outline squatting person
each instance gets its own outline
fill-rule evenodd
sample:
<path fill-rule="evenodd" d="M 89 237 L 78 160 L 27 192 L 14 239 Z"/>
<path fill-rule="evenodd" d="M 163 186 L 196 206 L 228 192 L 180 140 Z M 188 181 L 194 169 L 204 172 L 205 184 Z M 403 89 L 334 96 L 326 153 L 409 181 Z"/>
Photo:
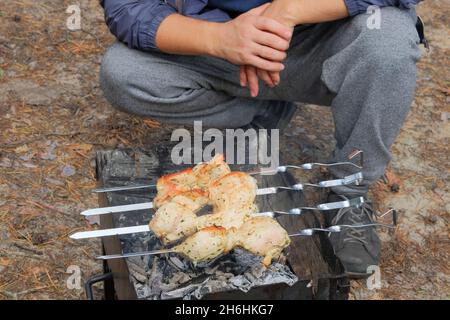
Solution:
<path fill-rule="evenodd" d="M 332 161 L 347 161 L 350 153 L 356 149 L 364 151 L 364 183 L 359 186 L 334 188 L 330 193 L 329 202 L 362 195 L 366 197 L 369 186 L 382 176 L 390 159 L 390 149 L 406 117 L 414 96 L 416 80 L 416 63 L 420 56 L 419 35 L 416 29 L 417 17 L 413 6 L 421 0 L 142 0 L 101 0 L 109 28 L 119 41 L 110 48 L 104 57 L 101 70 L 101 83 L 105 96 L 116 107 L 124 111 L 170 123 L 192 124 L 194 120 L 202 120 L 204 126 L 220 128 L 239 128 L 251 123 L 269 129 L 286 127 L 295 110 L 294 101 L 330 106 L 335 124 L 336 147 Z M 368 266 L 378 264 L 380 256 L 380 241 L 374 228 L 356 229 L 349 228 L 338 234 L 333 234 L 331 240 L 334 250 L 350 276 L 366 276 Z M 367 202 L 361 208 L 346 208 L 327 216 L 329 225 L 365 223 L 373 220 L 373 210 Z M 380 28 L 369 28 L 367 10 L 370 5 L 380 6 Z M 332 170 L 338 179 L 351 173 L 349 169 Z"/>

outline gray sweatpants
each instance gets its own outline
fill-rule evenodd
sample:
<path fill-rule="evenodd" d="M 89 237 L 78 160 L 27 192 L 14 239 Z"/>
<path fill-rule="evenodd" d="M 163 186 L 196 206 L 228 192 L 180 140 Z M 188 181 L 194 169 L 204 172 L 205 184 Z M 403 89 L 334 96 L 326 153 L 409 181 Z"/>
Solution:
<path fill-rule="evenodd" d="M 109 49 L 103 60 L 100 77 L 105 96 L 117 109 L 170 123 L 189 124 L 196 120 L 202 120 L 204 126 L 223 128 L 239 127 L 250 123 L 254 117 L 275 101 L 302 102 L 330 106 L 334 117 L 336 146 L 332 161 L 346 161 L 350 153 L 356 149 L 364 150 L 364 184 L 358 187 L 344 187 L 334 190 L 341 193 L 365 193 L 370 185 L 382 175 L 390 159 L 390 148 L 400 129 L 410 108 L 414 96 L 416 80 L 416 63 L 420 57 L 419 38 L 415 28 L 416 15 L 414 10 L 403 10 L 390 7 L 381 9 L 381 29 L 370 29 L 367 25 L 369 16 L 365 14 L 339 21 L 296 28 L 281 77 L 281 84 L 273 89 L 262 84 L 259 96 L 254 99 L 249 97 L 249 89 L 239 86 L 239 67 L 221 59 L 203 56 L 180 56 L 155 52 L 147 53 L 130 49 L 118 42 Z M 353 168 L 334 170 L 334 175 L 341 177 L 354 171 Z"/>

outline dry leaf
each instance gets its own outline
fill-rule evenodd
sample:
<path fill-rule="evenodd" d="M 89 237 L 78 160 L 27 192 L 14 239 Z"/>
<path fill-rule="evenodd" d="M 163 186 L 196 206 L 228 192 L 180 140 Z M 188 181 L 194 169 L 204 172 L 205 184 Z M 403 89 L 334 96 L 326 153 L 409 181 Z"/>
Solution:
<path fill-rule="evenodd" d="M 7 258 L 3 257 L 0 257 L 0 266 L 4 266 L 5 267 L 11 264 L 11 260 Z"/>
<path fill-rule="evenodd" d="M 158 121 L 150 119 L 144 119 L 143 122 L 150 128 L 157 128 L 161 127 L 161 125 Z"/>
<path fill-rule="evenodd" d="M 388 186 L 391 187 L 395 185 L 396 185 L 400 186 L 402 183 L 401 179 L 397 176 L 390 170 L 387 170 L 385 174 L 387 181 Z"/>
<path fill-rule="evenodd" d="M 26 153 L 30 150 L 29 149 L 27 145 L 22 145 L 16 148 L 15 149 L 15 153 L 20 153 L 18 154 Z"/>
<path fill-rule="evenodd" d="M 76 151 L 85 152 L 89 152 L 92 150 L 93 146 L 94 145 L 89 144 L 81 143 L 77 144 L 71 144 L 67 146 L 67 148 Z"/>
<path fill-rule="evenodd" d="M 47 270 L 45 267 L 42 267 L 38 266 L 36 267 L 32 267 L 30 270 L 34 276 L 38 276 L 42 274 L 46 274 Z"/>

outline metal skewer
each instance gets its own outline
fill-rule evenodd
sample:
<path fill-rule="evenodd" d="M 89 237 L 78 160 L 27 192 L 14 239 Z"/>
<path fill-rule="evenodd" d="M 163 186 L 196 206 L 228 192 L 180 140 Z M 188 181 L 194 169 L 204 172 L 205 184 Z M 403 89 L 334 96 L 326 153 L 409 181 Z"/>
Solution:
<path fill-rule="evenodd" d="M 363 177 L 362 173 L 358 171 L 358 173 L 339 179 L 322 181 L 316 184 L 308 183 L 299 183 L 289 187 L 280 186 L 276 187 L 262 188 L 257 190 L 257 196 L 275 194 L 282 191 L 301 191 L 305 188 L 326 188 L 345 185 L 358 185 L 362 181 Z M 82 212 L 81 211 L 81 215 L 88 216 L 102 215 L 105 214 L 127 212 L 149 209 L 153 208 L 153 202 L 145 202 L 147 203 L 142 203 L 127 205 L 106 207 L 100 208 L 89 209 Z"/>
<path fill-rule="evenodd" d="M 364 203 L 364 197 L 359 197 L 354 199 L 337 202 L 327 203 L 320 204 L 315 207 L 309 207 L 293 208 L 287 212 L 279 211 L 256 213 L 253 214 L 253 216 L 269 216 L 273 217 L 279 215 L 300 215 L 306 210 L 315 210 L 324 211 L 349 207 L 354 206 L 358 206 Z M 83 239 L 103 237 L 109 236 L 129 234 L 145 232 L 151 232 L 149 225 L 142 225 L 138 226 L 124 227 L 118 228 L 106 229 L 90 231 L 78 232 L 71 235 L 70 238 L 78 240 Z"/>
<path fill-rule="evenodd" d="M 354 158 L 359 155 L 360 157 L 359 165 L 351 162 L 323 163 L 307 163 L 299 165 L 290 165 L 280 166 L 272 170 L 261 169 L 253 172 L 249 172 L 250 175 L 263 175 L 281 173 L 286 173 L 289 169 L 300 170 L 312 170 L 318 167 L 325 167 L 348 166 L 352 166 L 358 169 L 362 169 L 363 159 L 363 151 L 357 150 L 349 156 L 350 160 Z M 95 193 L 116 192 L 121 191 L 143 189 L 152 189 L 156 188 L 156 184 L 147 184 L 143 185 L 123 186 L 101 188 L 93 189 L 92 192 Z"/>
<path fill-rule="evenodd" d="M 310 236 L 317 232 L 336 233 L 342 232 L 342 229 L 348 228 L 352 228 L 357 229 L 357 228 L 378 227 L 384 227 L 393 229 L 395 226 L 379 223 L 373 223 L 369 224 L 365 224 L 345 225 L 340 225 L 332 226 L 328 228 L 313 228 L 301 230 L 299 233 L 296 233 L 289 236 Z"/>
<path fill-rule="evenodd" d="M 395 225 L 391 225 L 379 223 L 373 223 L 369 224 L 365 224 L 345 225 L 338 225 L 332 226 L 328 228 L 313 228 L 300 230 L 298 233 L 290 234 L 289 237 L 306 236 L 311 236 L 318 232 L 335 233 L 342 232 L 342 229 L 347 228 L 359 228 L 378 227 L 395 228 Z M 151 255 L 171 253 L 176 253 L 177 251 L 173 248 L 171 249 L 166 249 L 150 251 L 146 251 L 142 252 L 121 254 L 109 255 L 97 256 L 96 259 L 104 260 L 125 258 Z"/>
<path fill-rule="evenodd" d="M 69 236 L 71 239 L 80 240 L 80 239 L 97 238 L 111 236 L 129 234 L 147 232 L 151 231 L 148 225 L 141 225 L 137 226 L 125 227 L 105 229 L 90 231 L 77 232 Z"/>
<path fill-rule="evenodd" d="M 363 224 L 361 223 L 351 224 L 346 224 L 336 225 L 326 228 L 313 228 L 300 230 L 300 232 L 289 235 L 290 237 L 301 236 L 311 236 L 316 233 L 319 232 L 335 233 L 342 232 L 343 229 L 350 228 L 356 229 L 360 228 L 381 227 L 385 228 L 394 229 L 397 227 L 397 211 L 391 208 L 384 213 L 380 214 L 376 214 L 378 220 L 391 213 L 392 215 L 392 224 L 381 223 L 377 222 Z"/>
<path fill-rule="evenodd" d="M 149 251 L 133 253 L 118 254 L 112 255 L 107 255 L 97 256 L 96 259 L 102 260 L 106 260 L 124 258 L 137 257 L 141 256 L 154 255 L 172 253 L 177 253 L 175 252 L 177 251 L 172 248 L 170 249 L 165 249 Z"/>
<path fill-rule="evenodd" d="M 377 222 L 365 224 L 341 225 L 337 225 L 331 226 L 327 228 L 312 228 L 300 230 L 298 233 L 292 234 L 289 236 L 311 236 L 317 232 L 336 233 L 342 232 L 343 229 L 349 228 L 353 228 L 358 229 L 356 228 L 379 227 L 383 227 L 393 229 L 395 229 L 397 225 L 397 211 L 391 208 L 391 209 L 382 214 L 377 215 L 377 219 L 382 218 L 391 213 L 392 215 L 392 224 L 379 223 Z"/>
<path fill-rule="evenodd" d="M 273 218 L 285 215 L 301 215 L 306 211 L 313 210 L 326 211 L 345 208 L 350 207 L 356 207 L 362 205 L 365 201 L 363 197 L 358 197 L 351 199 L 338 202 L 326 203 L 320 204 L 315 207 L 306 207 L 294 208 L 288 211 L 276 211 L 257 213 L 253 215 L 258 216 L 268 216 Z"/>
<path fill-rule="evenodd" d="M 150 185 L 142 185 L 124 186 L 112 187 L 100 188 L 91 190 L 91 192 L 95 193 L 99 193 L 114 192 L 130 190 L 145 189 L 155 189 L 157 185 L 153 184 L 148 184 Z"/>
<path fill-rule="evenodd" d="M 81 211 L 81 215 L 88 216 L 102 215 L 106 214 L 115 213 L 126 212 L 142 210 L 148 209 L 152 209 L 153 207 L 153 203 L 151 202 L 145 202 L 147 203 L 142 203 L 127 205 L 115 206 L 99 208 L 89 209 L 82 212 Z"/>
<path fill-rule="evenodd" d="M 307 163 L 300 165 L 290 165 L 280 166 L 272 170 L 262 169 L 255 171 L 250 172 L 247 174 L 254 175 L 264 175 L 269 174 L 284 173 L 288 171 L 289 169 L 300 170 L 312 170 L 315 168 L 320 167 L 324 167 L 347 166 L 352 166 L 358 169 L 362 169 L 362 167 L 351 162 L 340 162 L 336 163 L 332 163 L 328 164 L 324 163 Z"/>

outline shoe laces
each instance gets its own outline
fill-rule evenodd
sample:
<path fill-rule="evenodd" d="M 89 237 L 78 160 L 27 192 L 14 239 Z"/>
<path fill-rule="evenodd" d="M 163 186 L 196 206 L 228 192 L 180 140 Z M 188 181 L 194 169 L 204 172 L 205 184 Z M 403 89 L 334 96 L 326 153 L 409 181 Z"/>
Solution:
<path fill-rule="evenodd" d="M 348 221 L 350 226 L 342 231 L 344 236 L 343 242 L 357 242 L 362 243 L 366 245 L 368 244 L 367 237 L 368 234 L 366 228 L 352 228 L 351 225 L 361 225 L 367 223 L 367 218 L 372 224 L 376 219 L 376 215 L 374 211 L 370 202 L 366 202 L 358 207 L 352 207 L 344 208 L 340 209 L 332 221 L 332 225 L 339 225 L 339 221 L 344 217 L 346 217 Z"/>

